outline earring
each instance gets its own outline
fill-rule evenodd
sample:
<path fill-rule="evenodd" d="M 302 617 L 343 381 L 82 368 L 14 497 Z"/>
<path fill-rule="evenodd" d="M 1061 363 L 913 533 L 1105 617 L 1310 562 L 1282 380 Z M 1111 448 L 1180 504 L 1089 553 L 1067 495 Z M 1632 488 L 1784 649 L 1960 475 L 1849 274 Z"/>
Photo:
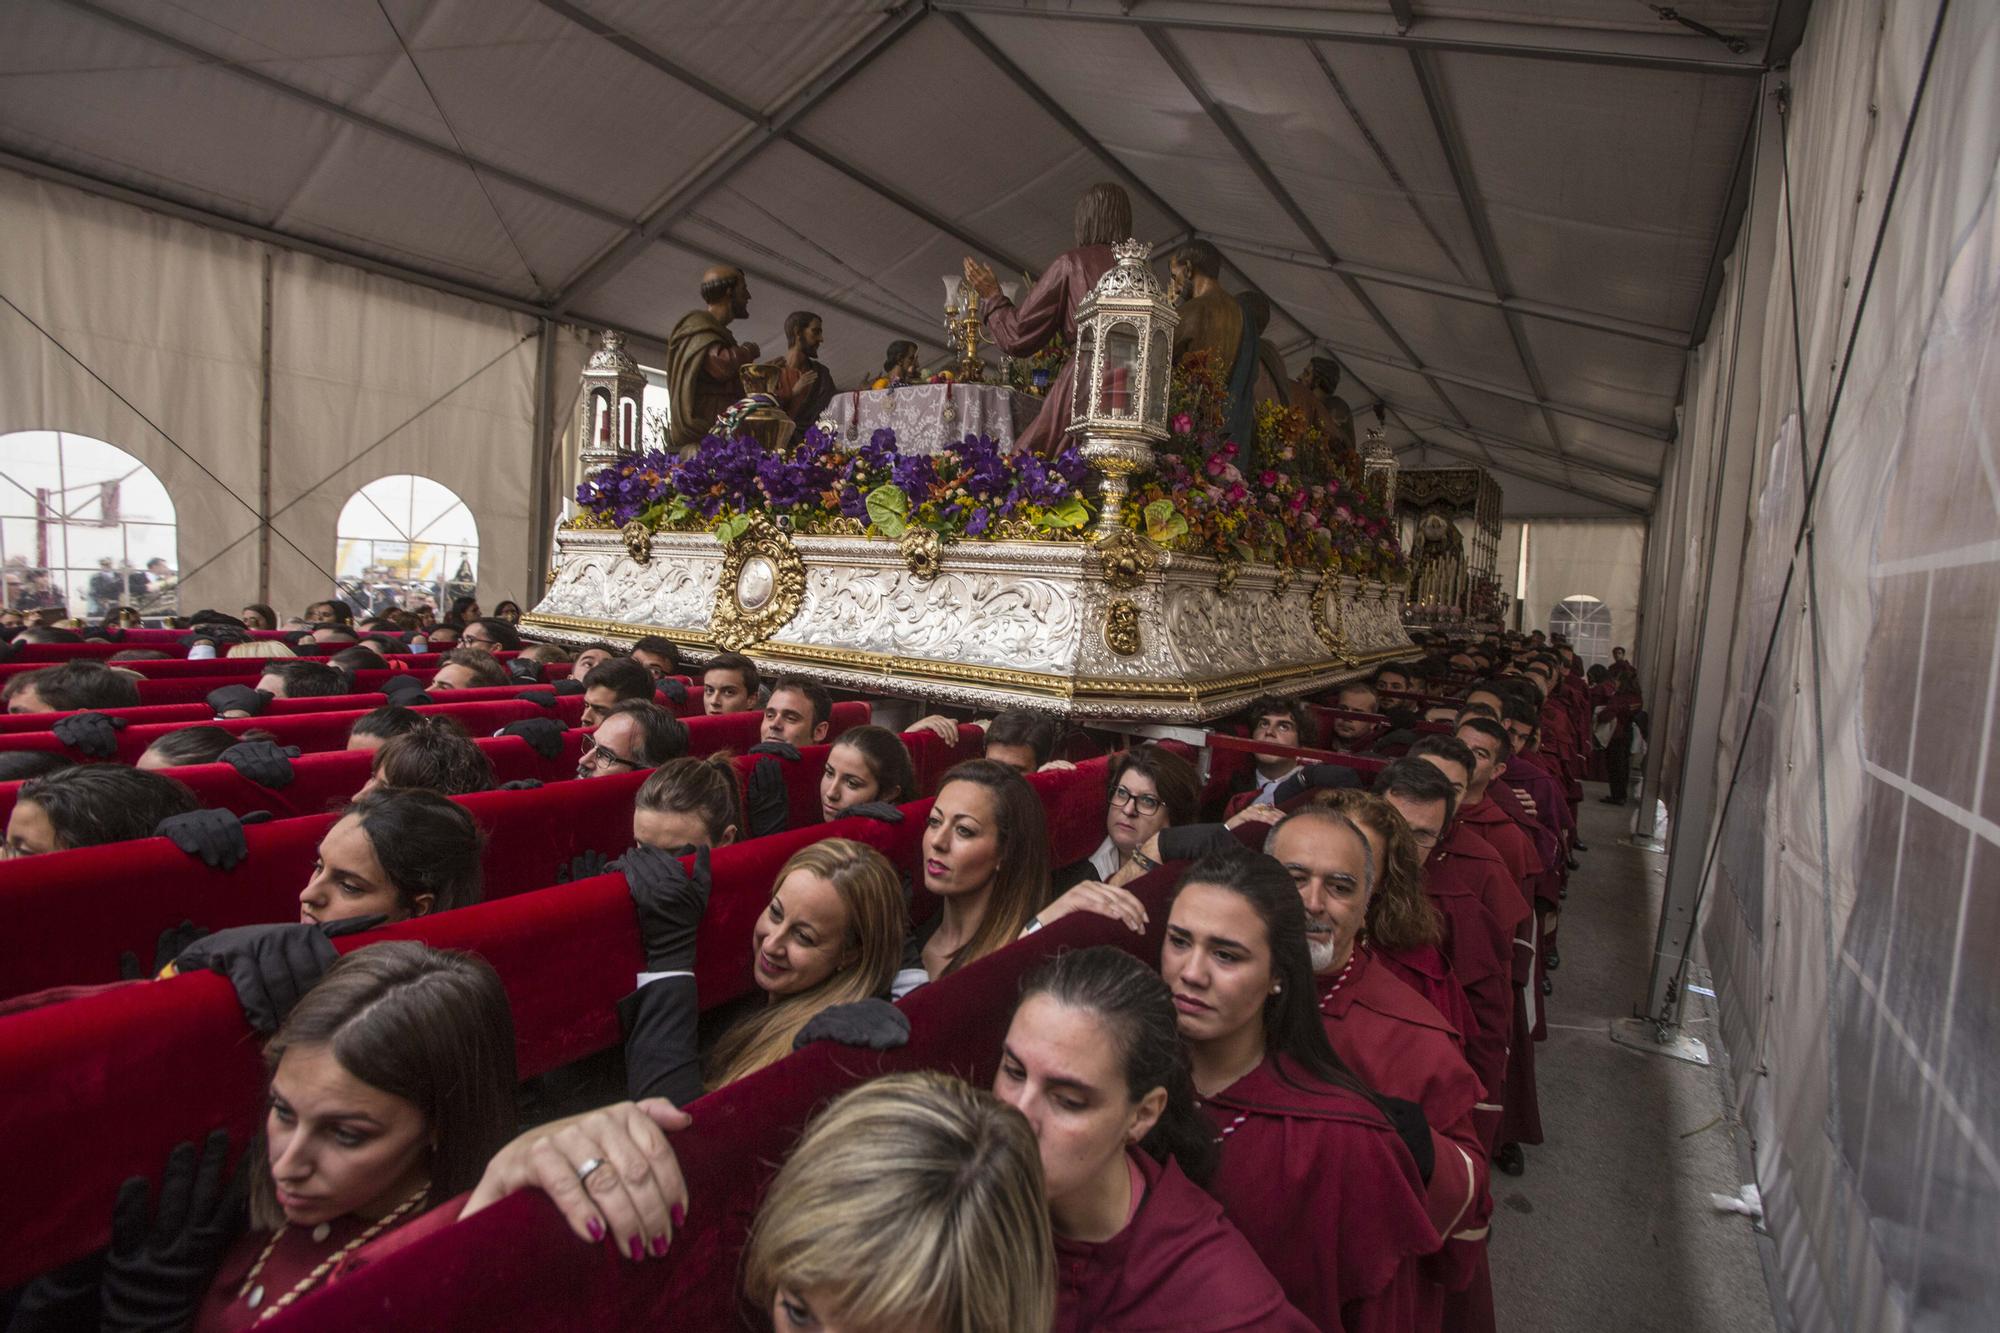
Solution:
<path fill-rule="evenodd" d="M 1271 992 L 1273 994 L 1281 993 L 1282 989 L 1282 983 L 1278 982 L 1273 984 Z"/>

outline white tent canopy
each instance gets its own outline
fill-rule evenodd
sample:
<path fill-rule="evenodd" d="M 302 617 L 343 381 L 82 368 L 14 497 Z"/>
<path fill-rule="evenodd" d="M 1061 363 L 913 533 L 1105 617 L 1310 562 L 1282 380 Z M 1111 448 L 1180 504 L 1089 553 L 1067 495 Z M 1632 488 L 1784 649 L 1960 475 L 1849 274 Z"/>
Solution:
<path fill-rule="evenodd" d="M 1650 510 L 1675 428 L 1686 351 L 1700 340 L 1718 287 L 1760 71 L 1795 45 L 1805 6 L 1785 0 L 1689 0 L 1672 24 L 1636 0 L 1361 0 L 1334 8 L 1189 0 L 766 0 L 726 7 L 695 0 L 274 0 L 18 0 L 0 10 L 0 164 L 540 317 L 624 328 L 644 346 L 695 304 L 699 269 L 729 259 L 751 274 L 754 304 L 743 334 L 775 349 L 786 312 L 820 310 L 837 379 L 851 385 L 901 336 L 942 355 L 938 278 L 971 252 L 1007 271 L 1036 269 L 1070 243 L 1070 202 L 1095 179 L 1118 178 L 1135 194 L 1137 233 L 1160 244 L 1206 235 L 1277 309 L 1269 334 L 1297 371 L 1309 354 L 1339 356 L 1356 409 L 1383 402 L 1393 446 L 1479 462 L 1532 491 L 1536 513 L 1633 514 Z"/>

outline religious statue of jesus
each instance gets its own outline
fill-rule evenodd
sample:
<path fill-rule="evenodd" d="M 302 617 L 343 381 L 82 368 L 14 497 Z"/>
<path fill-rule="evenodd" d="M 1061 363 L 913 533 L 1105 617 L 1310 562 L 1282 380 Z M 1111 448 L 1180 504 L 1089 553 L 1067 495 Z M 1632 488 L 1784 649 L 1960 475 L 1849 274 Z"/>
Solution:
<path fill-rule="evenodd" d="M 967 256 L 962 263 L 966 282 L 979 294 L 982 317 L 991 340 L 1011 357 L 1030 357 L 1044 348 L 1059 332 L 1072 347 L 1076 339 L 1075 311 L 1115 262 L 1112 246 L 1132 234 L 1132 212 L 1128 194 L 1116 183 L 1098 183 L 1077 201 L 1074 216 L 1076 247 L 1058 256 L 1017 306 L 1006 297 L 991 268 Z M 1066 362 L 1049 389 L 1035 421 L 1015 439 L 1017 449 L 1051 456 L 1063 447 L 1070 419 L 1073 359 Z"/>
<path fill-rule="evenodd" d="M 831 404 L 836 392 L 831 373 L 817 357 L 823 343 L 823 321 L 816 312 L 798 310 L 787 317 L 784 328 L 787 340 L 785 355 L 769 363 L 778 369 L 772 391 L 801 431 L 810 428 Z"/>
<path fill-rule="evenodd" d="M 732 265 L 716 265 L 703 272 L 700 293 L 705 306 L 682 317 L 668 338 L 668 366 L 673 420 L 670 441 L 675 449 L 689 450 L 703 438 L 719 414 L 744 397 L 741 367 L 755 361 L 760 351 L 754 342 L 737 343 L 727 325 L 747 316 L 750 295 L 745 275 Z"/>

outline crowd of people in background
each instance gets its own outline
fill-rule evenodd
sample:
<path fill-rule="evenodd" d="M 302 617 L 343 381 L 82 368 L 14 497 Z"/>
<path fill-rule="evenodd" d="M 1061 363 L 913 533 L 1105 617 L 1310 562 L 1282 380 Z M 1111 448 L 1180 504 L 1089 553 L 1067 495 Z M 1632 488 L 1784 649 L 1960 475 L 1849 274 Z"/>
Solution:
<path fill-rule="evenodd" d="M 172 1232 L 155 1246 L 127 1243 L 12 1294 L 11 1328 L 243 1328 L 399 1246 L 527 1188 L 546 1191 L 579 1237 L 641 1261 L 668 1253 L 691 1201 L 673 1142 L 690 1104 L 820 1041 L 890 1050 L 910 1040 L 901 1000 L 1069 917 L 1095 914 L 1142 938 L 1164 917 L 1156 953 L 1101 946 L 1057 952 L 1026 974 L 988 1088 L 922 1072 L 864 1082 L 816 1115 L 764 1195 L 741 1270 L 743 1292 L 778 1328 L 1491 1330 L 1489 1171 L 1520 1174 L 1542 1136 L 1533 1058 L 1553 998 L 1585 780 L 1624 804 L 1648 720 L 1625 650 L 1586 670 L 1569 644 L 1538 632 L 1442 640 L 1310 701 L 1267 695 L 1216 725 L 1208 749 L 1075 731 L 1033 711 L 836 729 L 829 690 L 725 651 L 690 664 L 669 637 L 565 646 L 523 639 L 512 601 L 488 614 L 468 595 L 437 621 L 394 609 L 361 616 L 335 598 L 283 620 L 269 605 L 195 614 L 183 628 L 186 657 L 264 659 L 207 694 L 214 720 L 178 725 L 122 764 L 115 739 L 158 647 L 67 658 L 5 677 L 7 714 L 51 712 L 63 750 L 0 747 L 0 781 L 20 782 L 5 834 L 9 861 L 158 835 L 215 867 L 241 860 L 244 818 L 200 805 L 176 769 L 221 762 L 262 783 L 298 755 L 255 726 L 275 701 L 378 693 L 347 731 L 370 773 L 323 836 L 294 921 L 170 934 L 122 986 L 204 969 L 227 975 L 265 1044 L 268 1096 L 240 1207 L 221 1198 L 226 1136 L 176 1150 L 151 1211 L 144 1183 L 119 1195 L 113 1237 Z M 622 1051 L 520 1084 L 508 1000 L 493 969 L 473 955 L 397 940 L 337 954 L 332 939 L 479 903 L 485 835 L 457 797 L 509 786 L 452 710 L 419 712 L 465 691 L 526 689 L 581 698 L 578 782 L 635 774 L 629 848 L 560 866 L 555 881 L 624 876 L 645 962 L 619 1012 Z M 812 824 L 923 820 L 912 878 L 858 837 L 821 836 L 785 859 L 748 934 L 752 998 L 709 1012 L 695 960 L 718 849 Z M 1105 754 L 1102 843 L 1082 860 L 1052 865 L 1049 817 L 1029 775 L 1069 769 Z M 762 715 L 744 755 L 690 753 L 690 720 L 748 711 Z M 7 646 L 119 641 L 119 625 L 60 627 L 7 616 Z M 969 726 L 978 750 L 924 791 L 911 754 L 919 737 L 959 746 Z M 553 714 L 500 727 L 553 759 L 572 730 Z M 798 810 L 782 774 L 814 749 L 817 803 Z M 1225 756 L 1241 763 L 1232 783 L 1208 782 Z M 915 891 L 936 909 L 912 925 Z"/>

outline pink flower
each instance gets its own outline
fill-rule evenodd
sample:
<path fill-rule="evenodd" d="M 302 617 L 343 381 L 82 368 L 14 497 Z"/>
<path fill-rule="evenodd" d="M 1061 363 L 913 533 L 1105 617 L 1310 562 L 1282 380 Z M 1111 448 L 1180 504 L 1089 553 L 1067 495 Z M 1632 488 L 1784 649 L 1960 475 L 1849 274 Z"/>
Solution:
<path fill-rule="evenodd" d="M 1259 474 L 1259 484 L 1267 489 L 1274 488 L 1280 480 L 1280 474 L 1274 470 L 1266 469 Z"/>
<path fill-rule="evenodd" d="M 1210 477 L 1221 476 L 1227 466 L 1226 458 L 1220 452 L 1211 456 L 1203 463 L 1203 469 Z"/>
<path fill-rule="evenodd" d="M 1193 426 L 1191 415 L 1187 413 L 1177 414 L 1172 420 L 1171 425 L 1172 432 L 1179 435 L 1186 435 L 1192 432 Z"/>
<path fill-rule="evenodd" d="M 1304 491 L 1293 492 L 1288 502 L 1290 509 L 1295 513 L 1304 509 L 1308 498 Z"/>
<path fill-rule="evenodd" d="M 1228 492 L 1228 500 L 1233 503 L 1241 503 L 1248 494 L 1247 490 L 1239 481 L 1231 485 Z"/>
<path fill-rule="evenodd" d="M 1337 507 L 1335 511 L 1335 517 L 1344 523 L 1349 523 L 1353 522 L 1353 515 L 1347 506 L 1343 504 Z"/>

